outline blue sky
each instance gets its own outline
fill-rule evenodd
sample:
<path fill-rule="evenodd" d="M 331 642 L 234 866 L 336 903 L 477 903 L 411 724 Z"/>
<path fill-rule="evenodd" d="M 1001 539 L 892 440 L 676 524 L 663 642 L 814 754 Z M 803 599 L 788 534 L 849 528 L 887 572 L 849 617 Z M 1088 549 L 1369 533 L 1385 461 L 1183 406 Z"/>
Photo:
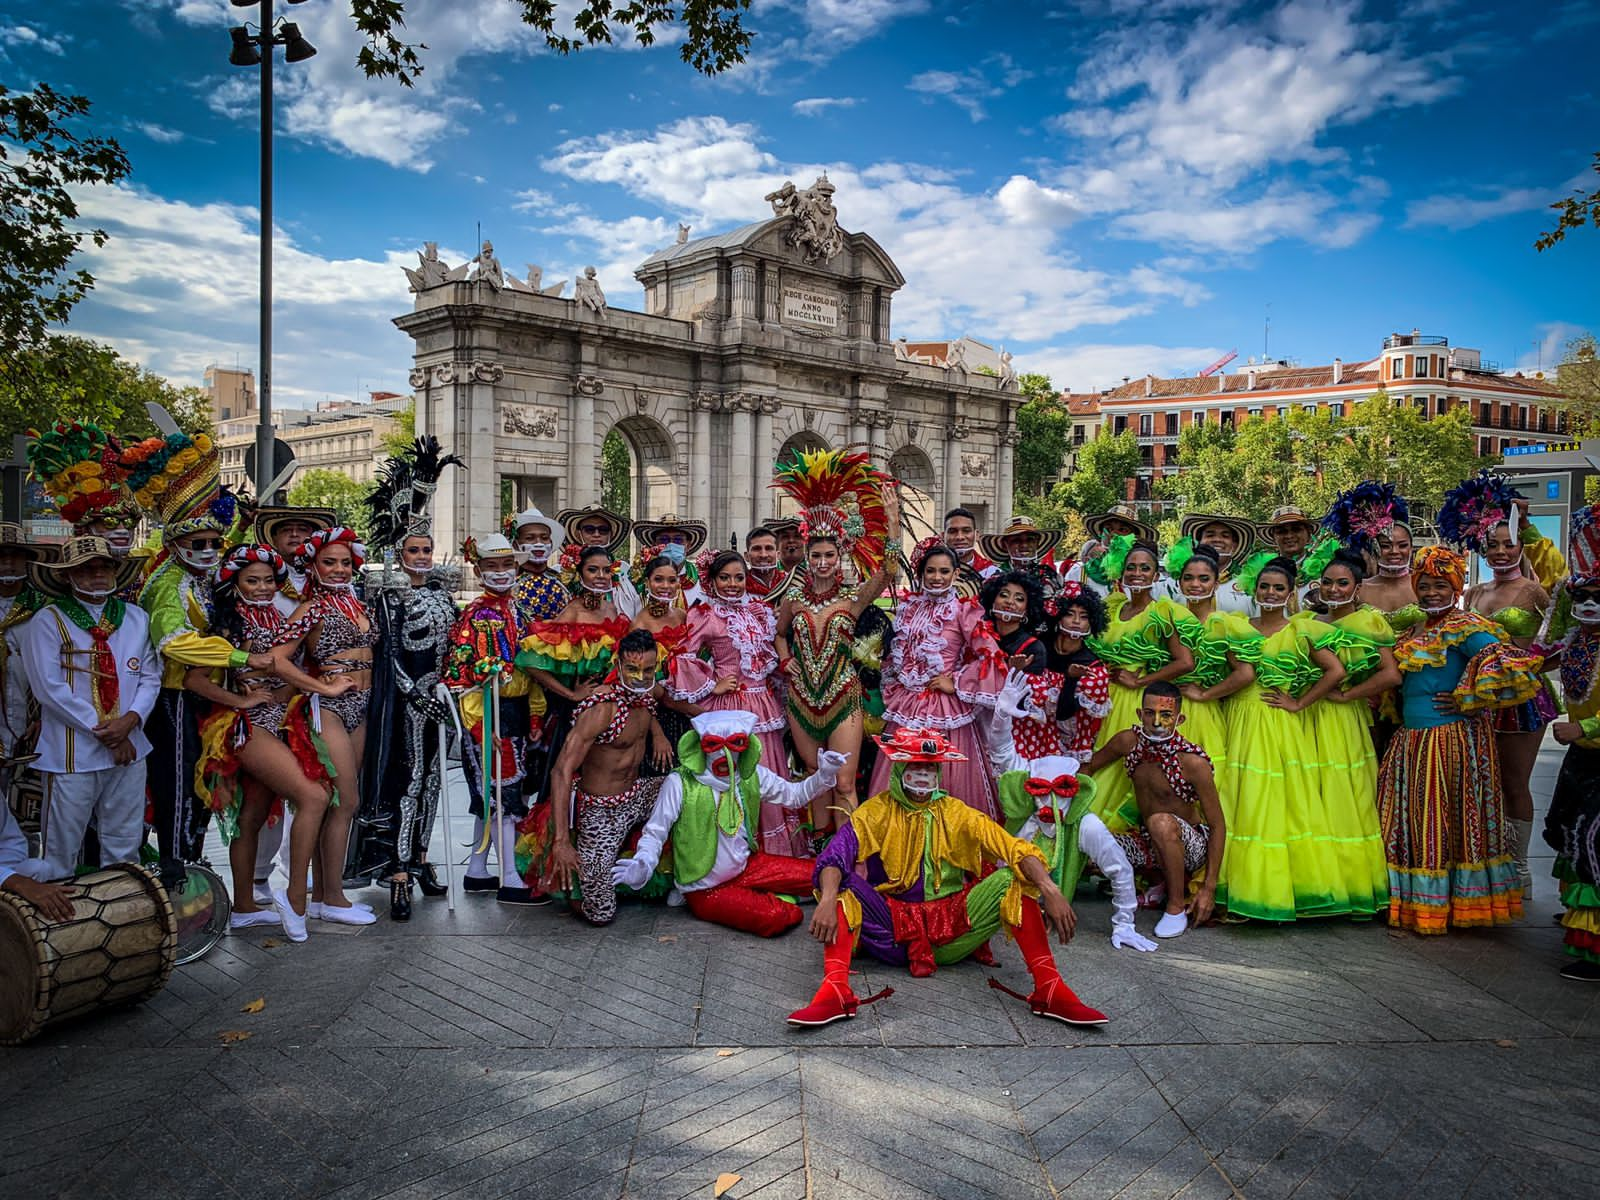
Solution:
<path fill-rule="evenodd" d="M 1346 0 L 1062 0 L 1048 4 L 883 0 L 755 0 L 751 61 L 714 81 L 694 76 L 670 43 L 552 56 L 519 23 L 511 0 L 409 0 L 408 30 L 431 48 L 415 91 L 361 78 L 345 4 L 312 0 L 286 10 L 322 52 L 309 63 L 278 68 L 276 387 L 282 404 L 405 386 L 411 344 L 388 321 L 410 306 L 401 269 L 429 239 L 454 263 L 471 255 L 479 225 L 509 270 L 540 263 L 547 284 L 597 264 L 612 305 L 641 306 L 631 268 L 688 222 L 701 235 L 762 218 L 764 192 L 829 171 L 842 223 L 878 238 L 909 280 L 895 302 L 896 331 L 917 339 L 968 334 L 1012 349 L 1021 368 L 1048 371 L 1058 387 L 1086 390 L 1145 373 L 1192 372 L 1227 350 L 1259 355 L 1269 315 L 1271 352 L 1309 362 L 1371 357 L 1386 332 L 1421 327 L 1511 366 L 1549 366 L 1573 333 L 1600 329 L 1600 233 L 1580 232 L 1542 256 L 1531 249 L 1554 199 L 1584 183 L 1600 134 L 1592 67 L 1600 41 L 1600 6 L 1585 0 L 1504 3 L 1416 0 L 1402 6 Z M 40 78 L 91 97 L 97 127 L 121 139 L 135 167 L 128 185 L 83 196 L 84 217 L 112 232 L 111 243 L 87 257 L 101 284 L 72 323 L 180 382 L 197 382 L 207 362 L 255 363 L 256 73 L 228 67 L 226 26 L 254 16 L 221 0 L 57 1 L 0 18 L 0 78 L 17 87 Z"/>

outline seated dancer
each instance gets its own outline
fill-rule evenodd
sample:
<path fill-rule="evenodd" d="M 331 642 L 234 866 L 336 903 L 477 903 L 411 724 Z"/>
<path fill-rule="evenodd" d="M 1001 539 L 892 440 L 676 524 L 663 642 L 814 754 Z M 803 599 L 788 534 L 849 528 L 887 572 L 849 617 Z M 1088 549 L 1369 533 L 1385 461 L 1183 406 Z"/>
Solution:
<path fill-rule="evenodd" d="M 1096 864 L 1112 887 L 1113 905 L 1111 942 L 1113 947 L 1152 952 L 1158 947 L 1135 930 L 1134 919 L 1137 906 L 1134 871 L 1121 844 L 1090 810 L 1094 784 L 1086 775 L 1080 777 L 1080 762 L 1074 757 L 1056 754 L 1029 758 L 1019 750 L 1010 727 L 1014 719 L 1033 710 L 1030 681 L 1022 671 L 1012 671 L 997 700 L 995 715 L 987 731 L 989 764 L 994 772 L 1006 829 L 1015 836 L 1032 841 L 1044 855 L 1052 877 L 1064 896 L 1072 897 L 1085 864 Z"/>
<path fill-rule="evenodd" d="M 554 518 L 546 517 L 536 506 L 515 514 L 511 521 L 511 538 L 517 559 L 517 578 L 513 593 L 519 623 L 525 627 L 533 621 L 555 619 L 571 598 L 571 594 L 552 565 L 558 563 L 566 531 Z"/>
<path fill-rule="evenodd" d="M 792 569 L 783 567 L 780 562 L 777 535 L 769 526 L 757 526 L 748 532 L 745 539 L 746 587 L 747 593 L 752 599 L 768 601 L 773 606 L 780 602 L 791 581 Z M 702 588 L 710 581 L 702 579 Z"/>
<path fill-rule="evenodd" d="M 562 510 L 557 519 L 564 527 L 568 544 L 582 549 L 599 548 L 606 550 L 609 559 L 614 560 L 615 583 L 612 589 L 611 600 L 620 614 L 630 619 L 637 613 L 641 603 L 640 598 L 631 581 L 629 562 L 616 557 L 626 544 L 632 525 L 631 521 L 599 506 L 591 506 L 587 508 Z"/>
<path fill-rule="evenodd" d="M 473 847 L 462 883 L 464 893 L 496 892 L 498 901 L 509 904 L 544 904 L 548 898 L 529 891 L 516 869 L 513 852 L 518 821 L 530 812 L 523 787 L 530 722 L 530 676 L 516 666 L 518 647 L 527 630 L 520 621 L 513 593 L 517 581 L 515 554 L 507 538 L 498 534 L 468 539 L 462 554 L 475 568 L 484 591 L 465 606 L 450 631 L 442 679 L 459 698 L 461 717 L 467 736 L 462 747 L 462 763 L 471 798 L 471 813 L 476 819 Z M 485 756 L 492 683 L 499 677 L 499 702 L 493 713 L 494 739 Z M 488 858 L 492 848 L 499 854 L 499 879 L 489 872 Z M 497 802 L 502 806 L 497 822 L 490 814 Z"/>
<path fill-rule="evenodd" d="M 606 925 L 615 919 L 617 903 L 613 871 L 626 838 L 651 814 L 663 777 L 641 778 L 639 769 L 648 747 L 659 764 L 669 762 L 671 754 L 655 718 L 657 653 L 656 640 L 643 629 L 630 631 L 617 643 L 616 670 L 604 685 L 577 705 L 573 725 L 557 756 L 550 776 L 551 840 L 541 886 L 570 892 L 575 882 L 581 883 L 581 897 L 573 912 L 592 925 Z M 534 870 L 541 866 L 536 855 Z"/>
<path fill-rule="evenodd" d="M 1543 838 L 1556 854 L 1552 872 L 1559 882 L 1566 961 L 1559 974 L 1568 981 L 1600 982 L 1600 686 L 1600 572 L 1600 503 L 1575 513 L 1572 519 L 1570 545 L 1572 572 L 1555 604 L 1556 614 L 1541 639 L 1547 651 L 1546 666 L 1558 663 L 1567 716 L 1552 725 L 1553 737 L 1566 748 L 1543 830 Z"/>
<path fill-rule="evenodd" d="M 1096 752 L 1092 761 L 1095 770 L 1120 759 L 1133 784 L 1140 820 L 1139 827 L 1115 838 L 1136 871 L 1161 872 L 1165 887 L 1165 910 L 1154 931 L 1158 937 L 1172 938 L 1211 919 L 1226 843 L 1226 825 L 1210 760 L 1205 751 L 1177 732 L 1184 720 L 1182 694 L 1171 682 L 1152 683 L 1143 689 L 1138 728 L 1119 731 Z M 1188 876 L 1205 868 L 1193 901 L 1186 904 Z"/>
<path fill-rule="evenodd" d="M 877 743 L 892 762 L 889 788 L 858 807 L 818 857 L 814 879 L 818 904 L 810 932 L 824 947 L 824 980 L 810 1003 L 787 1017 L 792 1026 L 818 1026 L 854 1017 L 861 1002 L 849 986 L 849 965 L 858 937 L 872 956 L 894 965 L 905 964 L 916 978 L 981 951 L 990 937 L 1004 928 L 1020 947 L 1035 990 L 1026 1000 L 1035 1015 L 1078 1025 L 1103 1025 L 1109 1018 L 1082 1003 L 1062 979 L 1047 939 L 1046 920 L 1063 944 L 1072 938 L 1076 915 L 1053 880 L 1042 852 L 940 788 L 940 765 L 960 755 L 939 732 L 903 729 Z"/>
<path fill-rule="evenodd" d="M 326 743 L 313 727 L 304 696 L 337 697 L 356 686 L 349 676 L 319 681 L 285 660 L 268 673 L 242 668 L 223 670 L 195 666 L 185 674 L 184 687 L 213 706 L 200 723 L 201 758 L 196 784 L 197 793 L 215 815 L 228 852 L 233 878 L 232 929 L 281 924 L 291 941 L 306 941 L 306 880 L 332 790 Z M 266 545 L 246 545 L 232 549 L 219 569 L 208 632 L 249 653 L 271 653 L 289 622 L 274 604 L 286 568 L 280 556 Z M 287 886 L 265 907 L 256 898 L 253 885 L 258 873 L 258 839 L 279 796 L 293 811 Z"/>
<path fill-rule="evenodd" d="M 619 860 L 612 872 L 616 885 L 642 889 L 659 863 L 666 840 L 672 838 L 672 876 L 690 911 L 698 918 L 772 938 L 802 921 L 802 908 L 784 895 L 810 891 L 813 867 L 811 859 L 764 852 L 753 823 L 759 809 L 773 804 L 800 810 L 833 786 L 847 757 L 827 749 L 820 752 L 818 772 L 795 784 L 760 765 L 763 743 L 756 735 L 756 716 L 733 709 L 698 714 L 677 747 L 680 766 L 663 780 L 633 857 Z"/>
<path fill-rule="evenodd" d="M 48 600 L 19 634 L 22 663 L 41 712 L 34 768 L 45 777 L 45 793 L 40 817 L 45 879 L 71 877 L 92 817 L 99 839 L 99 866 L 138 860 L 144 831 L 146 763 L 152 747 L 143 727 L 156 703 L 161 683 L 145 612 L 114 595 L 139 570 L 136 559 L 115 559 L 103 538 L 80 536 L 68 539 L 54 562 L 31 564 L 32 580 Z"/>

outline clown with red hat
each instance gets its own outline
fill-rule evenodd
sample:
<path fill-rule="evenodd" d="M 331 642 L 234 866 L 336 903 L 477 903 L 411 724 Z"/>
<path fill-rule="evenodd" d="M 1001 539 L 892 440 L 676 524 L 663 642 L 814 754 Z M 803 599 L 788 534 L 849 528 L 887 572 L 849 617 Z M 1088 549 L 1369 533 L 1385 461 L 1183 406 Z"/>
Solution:
<path fill-rule="evenodd" d="M 1017 942 L 1035 987 L 1025 999 L 1035 1015 L 1078 1025 L 1103 1025 L 1108 1018 L 1082 1003 L 1062 979 L 1047 939 L 1047 922 L 1063 943 L 1071 937 L 1077 919 L 1037 845 L 1017 837 L 940 787 L 942 764 L 965 759 L 938 730 L 903 727 L 875 740 L 891 765 L 889 787 L 863 803 L 817 857 L 814 880 L 818 905 L 810 932 L 824 947 L 824 980 L 809 1004 L 787 1017 L 791 1026 L 814 1027 L 854 1017 L 861 1004 L 888 995 L 888 991 L 862 1001 L 849 986 L 850 960 L 858 940 L 875 959 L 907 967 L 916 978 L 969 956 L 991 964 L 986 942 L 1002 928 Z"/>

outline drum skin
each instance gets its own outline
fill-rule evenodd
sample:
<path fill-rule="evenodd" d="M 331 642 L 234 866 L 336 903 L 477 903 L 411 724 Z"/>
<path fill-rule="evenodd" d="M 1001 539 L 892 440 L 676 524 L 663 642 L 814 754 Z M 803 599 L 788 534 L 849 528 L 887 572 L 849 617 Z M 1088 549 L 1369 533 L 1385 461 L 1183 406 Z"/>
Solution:
<path fill-rule="evenodd" d="M 156 876 L 138 865 L 125 862 L 73 879 L 75 918 L 55 923 L 40 916 L 34 906 L 15 894 L 0 892 L 0 1044 L 13 1045 L 30 1039 L 47 1026 L 103 1008 L 145 1000 L 165 986 L 175 964 L 177 933 L 172 904 Z"/>

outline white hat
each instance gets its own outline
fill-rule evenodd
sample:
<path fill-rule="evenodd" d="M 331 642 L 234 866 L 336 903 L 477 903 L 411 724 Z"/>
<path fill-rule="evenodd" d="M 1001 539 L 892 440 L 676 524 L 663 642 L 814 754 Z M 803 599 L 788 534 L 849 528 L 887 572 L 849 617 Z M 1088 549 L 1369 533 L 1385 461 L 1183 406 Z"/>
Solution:
<path fill-rule="evenodd" d="M 503 534 L 495 533 L 475 540 L 475 553 L 474 562 L 485 558 L 512 557 L 515 552 L 510 542 Z"/>
<path fill-rule="evenodd" d="M 1066 775 L 1078 776 L 1081 764 L 1078 759 L 1070 756 L 1049 756 L 1031 760 L 1026 764 L 1030 776 L 1053 779 Z"/>
<path fill-rule="evenodd" d="M 752 736 L 755 732 L 756 714 L 739 710 L 715 710 L 705 712 L 691 718 L 691 724 L 698 735 L 726 737 L 741 733 Z"/>
<path fill-rule="evenodd" d="M 552 547 L 550 555 L 552 561 L 559 557 L 565 536 L 565 529 L 555 518 L 545 515 L 536 507 L 531 507 L 513 515 L 509 527 L 509 531 L 513 537 L 525 526 L 536 524 L 545 526 L 550 530 Z"/>

